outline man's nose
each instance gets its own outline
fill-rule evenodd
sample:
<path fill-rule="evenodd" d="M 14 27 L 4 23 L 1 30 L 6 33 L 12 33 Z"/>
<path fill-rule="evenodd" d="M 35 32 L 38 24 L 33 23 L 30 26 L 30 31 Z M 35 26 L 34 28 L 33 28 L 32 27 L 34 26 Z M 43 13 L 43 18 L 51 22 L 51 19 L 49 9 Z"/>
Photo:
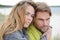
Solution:
<path fill-rule="evenodd" d="M 44 25 L 47 25 L 47 21 L 44 21 Z"/>

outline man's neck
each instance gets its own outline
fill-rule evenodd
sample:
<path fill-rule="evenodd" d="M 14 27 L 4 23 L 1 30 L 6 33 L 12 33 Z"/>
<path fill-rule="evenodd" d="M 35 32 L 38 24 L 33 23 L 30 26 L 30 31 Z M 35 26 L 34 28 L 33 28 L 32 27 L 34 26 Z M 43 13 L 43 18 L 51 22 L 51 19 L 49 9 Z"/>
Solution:
<path fill-rule="evenodd" d="M 44 33 L 40 28 L 39 30 L 35 25 L 36 29 L 37 29 L 43 34 Z"/>

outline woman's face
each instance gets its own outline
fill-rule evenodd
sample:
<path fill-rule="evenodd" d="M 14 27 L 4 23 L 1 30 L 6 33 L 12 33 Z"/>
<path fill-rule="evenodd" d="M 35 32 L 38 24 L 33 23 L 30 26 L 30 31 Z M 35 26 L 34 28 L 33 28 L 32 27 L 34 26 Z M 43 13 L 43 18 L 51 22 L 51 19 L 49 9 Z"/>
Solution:
<path fill-rule="evenodd" d="M 25 16 L 25 22 L 24 26 L 25 28 L 29 27 L 29 26 L 31 23 L 33 19 L 35 10 L 34 9 L 30 4 L 28 7 L 27 5 Z"/>

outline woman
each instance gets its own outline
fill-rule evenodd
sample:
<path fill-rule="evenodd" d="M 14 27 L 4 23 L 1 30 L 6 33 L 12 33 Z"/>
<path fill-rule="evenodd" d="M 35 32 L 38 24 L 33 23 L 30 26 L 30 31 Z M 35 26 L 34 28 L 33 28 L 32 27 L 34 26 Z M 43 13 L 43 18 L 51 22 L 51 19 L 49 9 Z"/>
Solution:
<path fill-rule="evenodd" d="M 28 38 L 26 32 L 26 28 L 28 28 L 28 27 L 31 23 L 33 19 L 35 10 L 35 6 L 34 2 L 30 1 L 31 2 L 27 1 L 22 1 L 18 3 L 12 10 L 9 16 L 8 17 L 8 18 L 5 23 L 1 26 L 0 31 L 0 40 L 28 40 Z"/>

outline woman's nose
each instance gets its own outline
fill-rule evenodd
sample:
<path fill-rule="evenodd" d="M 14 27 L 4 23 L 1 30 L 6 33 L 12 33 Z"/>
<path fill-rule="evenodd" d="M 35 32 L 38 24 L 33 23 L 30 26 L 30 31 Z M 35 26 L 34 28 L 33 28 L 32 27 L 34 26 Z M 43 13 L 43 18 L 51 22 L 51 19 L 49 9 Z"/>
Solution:
<path fill-rule="evenodd" d="M 29 21 L 32 21 L 32 19 L 30 15 L 28 18 Z"/>

